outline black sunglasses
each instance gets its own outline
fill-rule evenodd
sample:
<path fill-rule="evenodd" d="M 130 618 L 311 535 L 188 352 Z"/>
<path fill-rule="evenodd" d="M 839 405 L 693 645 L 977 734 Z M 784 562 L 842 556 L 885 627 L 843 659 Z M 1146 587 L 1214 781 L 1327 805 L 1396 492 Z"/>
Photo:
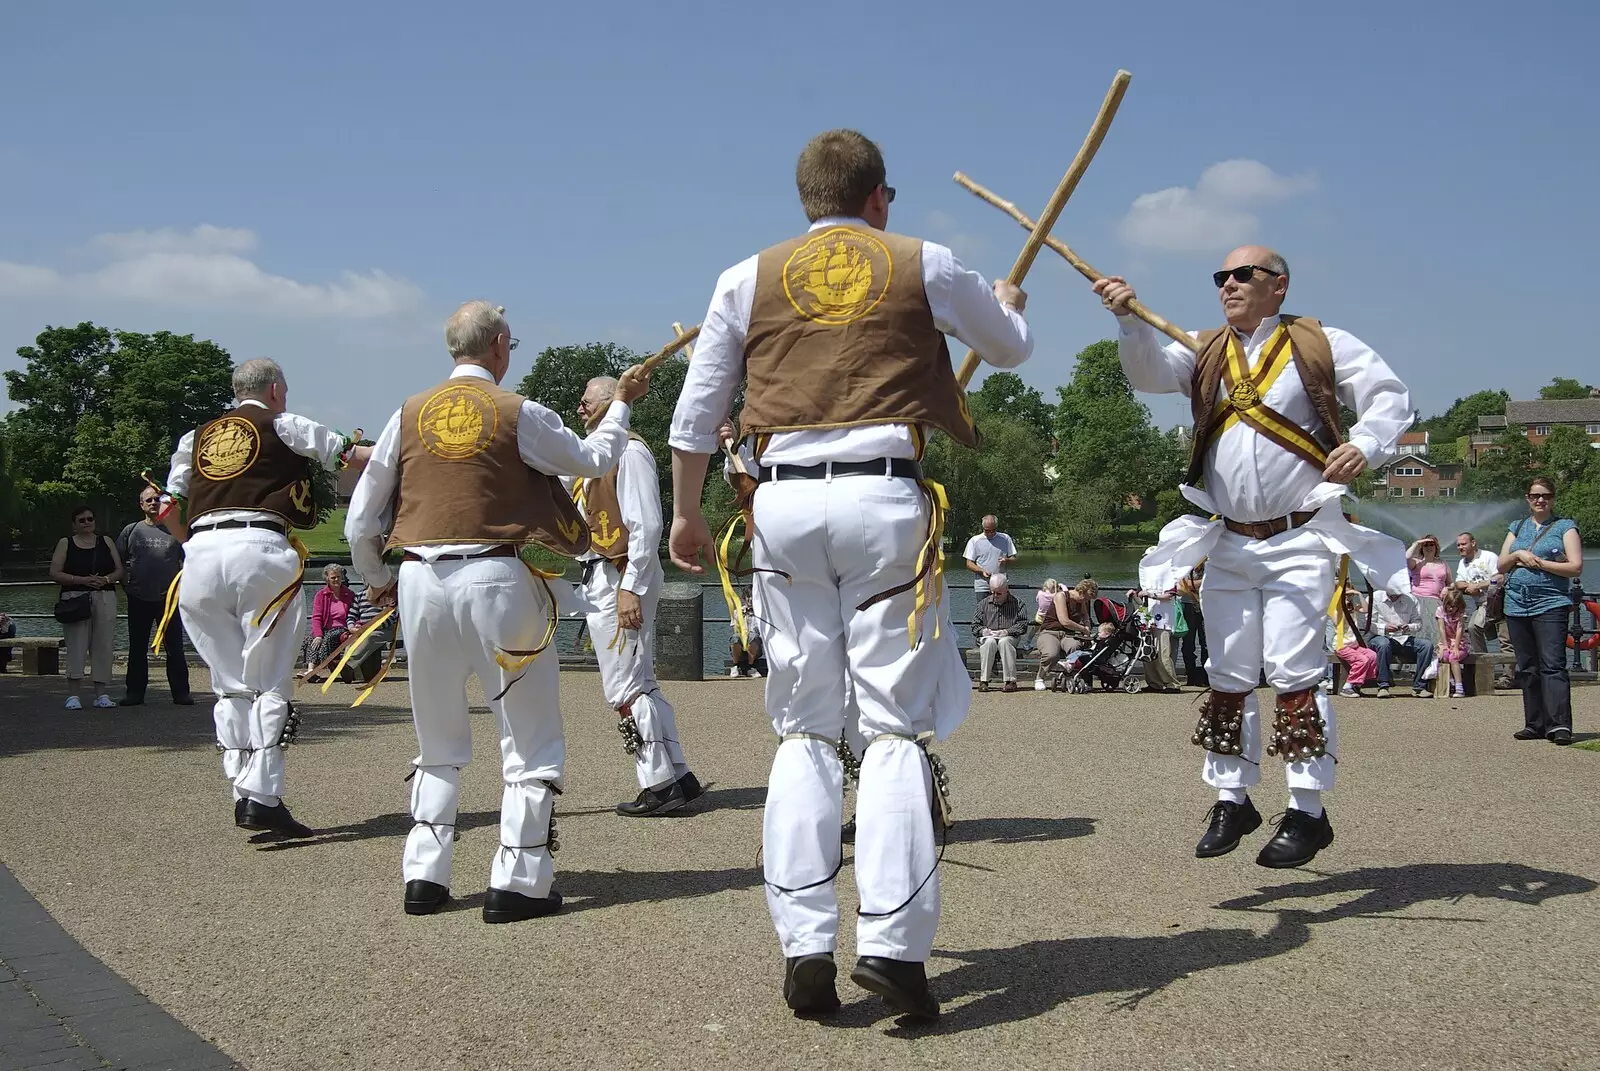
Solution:
<path fill-rule="evenodd" d="M 1213 272 L 1212 276 L 1215 286 L 1220 289 L 1230 277 L 1235 281 L 1242 284 L 1250 281 L 1255 272 L 1259 271 L 1275 277 L 1280 274 L 1268 268 L 1256 265 L 1244 265 L 1229 269 L 1224 269 Z"/>
<path fill-rule="evenodd" d="M 883 185 L 886 197 L 886 203 L 894 203 L 896 191 L 893 186 Z"/>
<path fill-rule="evenodd" d="M 1526 495 L 1527 500 L 1553 500 L 1555 496 L 1553 493 L 1533 493 L 1531 492 Z"/>

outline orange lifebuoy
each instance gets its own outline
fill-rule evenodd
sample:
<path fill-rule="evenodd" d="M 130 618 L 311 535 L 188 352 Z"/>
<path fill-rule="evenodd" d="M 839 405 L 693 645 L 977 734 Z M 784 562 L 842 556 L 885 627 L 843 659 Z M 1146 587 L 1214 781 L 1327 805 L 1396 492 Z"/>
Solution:
<path fill-rule="evenodd" d="M 1576 640 L 1569 634 L 1566 639 L 1566 646 L 1570 649 L 1574 648 L 1578 650 L 1592 650 L 1600 646 L 1600 631 L 1589 633 L 1580 640 Z M 1600 626 L 1600 602 L 1592 600 L 1585 600 L 1584 606 Z"/>

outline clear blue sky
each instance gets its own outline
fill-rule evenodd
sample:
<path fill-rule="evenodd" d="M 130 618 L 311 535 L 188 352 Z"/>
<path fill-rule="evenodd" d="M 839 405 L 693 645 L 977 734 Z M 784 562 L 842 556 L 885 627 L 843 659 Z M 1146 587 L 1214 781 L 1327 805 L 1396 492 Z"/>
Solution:
<path fill-rule="evenodd" d="M 460 299 L 482 296 L 503 304 L 522 345 L 513 381 L 544 345 L 607 339 L 650 350 L 702 315 L 721 269 L 804 226 L 791 181 L 796 154 L 809 135 L 833 126 L 855 126 L 882 144 L 897 197 L 890 228 L 945 242 L 990 279 L 1008 270 L 1024 232 L 950 182 L 958 168 L 1036 214 L 1069 162 L 1118 66 L 1135 76 L 1116 125 L 1055 231 L 1100 268 L 1128 275 L 1153 308 L 1191 329 L 1220 322 L 1208 273 L 1226 247 L 1248 236 L 1278 247 L 1295 270 L 1289 308 L 1355 332 L 1391 359 L 1426 415 L 1475 388 L 1503 387 L 1524 398 L 1555 374 L 1600 380 L 1589 313 L 1597 287 L 1595 4 L 1481 3 L 1295 5 L 1151 3 L 660 4 L 559 4 L 377 4 L 13 4 L 0 43 L 0 206 L 0 366 L 46 324 L 79 322 L 210 336 L 241 358 L 271 354 L 289 370 L 293 408 L 344 427 L 378 427 L 403 397 L 445 373 L 441 321 Z M 1038 347 L 1023 376 L 1049 393 L 1070 375 L 1074 353 L 1114 329 L 1083 281 L 1047 252 L 1027 282 Z M 1179 418 L 1180 406 L 1147 397 L 1163 424 Z"/>

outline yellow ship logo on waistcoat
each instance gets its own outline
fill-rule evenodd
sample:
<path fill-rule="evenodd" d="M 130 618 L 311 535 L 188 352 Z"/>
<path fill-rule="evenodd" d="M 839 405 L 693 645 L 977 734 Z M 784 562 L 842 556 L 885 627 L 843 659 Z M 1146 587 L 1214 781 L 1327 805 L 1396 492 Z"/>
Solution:
<path fill-rule="evenodd" d="M 784 266 L 783 283 L 786 296 L 794 309 L 805 319 L 827 325 L 844 325 L 864 317 L 884 299 L 892 276 L 892 263 L 887 246 L 871 233 L 846 227 L 834 227 L 812 236 L 789 257 Z"/>
<path fill-rule="evenodd" d="M 616 544 L 624 533 L 624 529 L 620 528 L 613 529 L 610 525 L 608 510 L 601 510 L 597 515 L 597 526 L 592 529 L 591 539 L 594 544 L 608 550 Z"/>
<path fill-rule="evenodd" d="M 497 431 L 498 413 L 493 397 L 479 386 L 456 381 L 438 390 L 421 405 L 417 420 L 417 432 L 424 447 L 435 456 L 448 460 L 460 460 L 472 457 L 487 448 Z"/>
<path fill-rule="evenodd" d="M 213 481 L 229 480 L 242 474 L 256 460 L 260 444 L 259 435 L 254 425 L 243 417 L 227 416 L 212 423 L 204 431 L 195 447 L 194 455 L 196 468 L 206 478 Z"/>

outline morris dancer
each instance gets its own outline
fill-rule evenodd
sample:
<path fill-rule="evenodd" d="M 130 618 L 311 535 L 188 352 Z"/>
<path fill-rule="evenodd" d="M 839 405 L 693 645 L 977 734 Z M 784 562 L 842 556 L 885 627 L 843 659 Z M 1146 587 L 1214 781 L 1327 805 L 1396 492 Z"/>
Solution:
<path fill-rule="evenodd" d="M 698 798 L 704 790 L 689 768 L 679 741 L 674 709 L 662 693 L 654 675 L 654 613 L 665 581 L 657 552 L 663 531 L 657 467 L 652 453 L 643 439 L 631 433 L 618 463 L 599 479 L 563 479 L 590 528 L 590 550 L 581 556 L 584 594 L 595 609 L 588 612 L 588 631 L 594 647 L 606 699 L 618 713 L 627 751 L 634 756 L 640 791 L 636 799 L 617 804 L 617 813 L 631 818 L 667 814 Z M 578 406 L 578 416 L 591 432 L 606 415 L 617 391 L 617 379 L 599 376 L 589 382 Z"/>
<path fill-rule="evenodd" d="M 779 738 L 763 820 L 767 898 L 787 963 L 782 992 L 796 1014 L 823 1014 L 839 1007 L 835 986 L 843 767 L 837 749 L 852 687 L 867 745 L 861 761 L 856 861 L 861 900 L 854 980 L 905 1013 L 928 1019 L 939 1014 L 923 969 L 938 925 L 939 893 L 932 808 L 936 790 L 926 740 L 948 735 L 968 713 L 971 688 L 944 603 L 939 602 L 937 490 L 920 484 L 922 444 L 935 427 L 969 446 L 977 441 L 951 366 L 944 333 L 954 334 L 997 366 L 1016 366 L 1032 352 L 1019 288 L 965 271 L 945 247 L 884 232 L 892 196 L 879 148 L 857 132 L 840 130 L 814 137 L 800 155 L 795 177 L 811 230 L 729 268 L 718 282 L 673 420 L 675 514 L 670 545 L 675 563 L 696 573 L 713 540 L 699 508 L 707 464 L 740 380 L 749 378 L 741 418 L 743 435 L 754 437 L 760 480 L 753 501 L 755 588 L 769 664 L 765 703 Z"/>
<path fill-rule="evenodd" d="M 211 673 L 216 731 L 225 775 L 232 781 L 237 826 L 305 838 L 314 832 L 293 818 L 283 800 L 285 780 L 282 746 L 291 735 L 291 679 L 306 620 L 301 589 L 304 553 L 289 531 L 314 527 L 316 515 L 308 457 L 328 468 L 364 463 L 370 452 L 324 426 L 286 411 L 287 384 L 280 365 L 263 357 L 243 362 L 232 376 L 238 407 L 182 437 L 171 459 L 167 490 L 186 508 L 167 513 L 169 529 L 184 542 L 184 564 L 177 583 L 182 624 Z"/>
<path fill-rule="evenodd" d="M 1215 521 L 1185 515 L 1167 525 L 1141 564 L 1141 587 L 1169 591 L 1209 554 L 1201 595 L 1209 653 L 1209 686 L 1193 741 L 1208 750 L 1202 777 L 1219 792 L 1196 856 L 1226 855 L 1262 821 L 1247 791 L 1259 782 L 1261 748 L 1256 688 L 1262 670 L 1277 696 L 1269 752 L 1285 761 L 1290 808 L 1256 861 L 1266 867 L 1301 867 L 1333 841 L 1333 830 L 1320 795 L 1334 785 L 1337 738 L 1332 703 L 1315 688 L 1325 669 L 1324 624 L 1338 578 L 1340 555 L 1348 555 L 1376 587 L 1409 591 L 1403 544 L 1350 522 L 1341 511 L 1340 497 L 1358 474 L 1391 458 L 1412 414 L 1408 390 L 1380 357 L 1360 340 L 1309 318 L 1279 315 L 1289 284 L 1289 267 L 1278 253 L 1248 245 L 1231 252 L 1213 276 L 1227 324 L 1198 336 L 1198 353 L 1177 342 L 1162 347 L 1155 331 L 1127 311 L 1135 292 L 1120 276 L 1099 280 L 1093 289 L 1119 318 L 1121 364 L 1136 390 L 1189 395 L 1194 422 L 1193 450 L 1182 493 Z M 1346 439 L 1338 423 L 1341 402 L 1359 414 Z M 1192 486 L 1203 474 L 1205 490 Z"/>
<path fill-rule="evenodd" d="M 504 923 L 553 914 L 563 901 L 553 889 L 553 800 L 562 788 L 564 754 L 557 656 L 550 646 L 559 602 L 575 604 L 567 582 L 536 576 L 517 555 L 533 542 L 570 557 L 589 549 L 589 533 L 557 475 L 601 476 L 614 467 L 627 439 L 629 403 L 644 393 L 647 381 L 632 370 L 622 378 L 613 401 L 586 440 L 574 435 L 551 410 L 497 386 L 508 371 L 514 340 L 500 309 L 481 300 L 464 303 L 449 319 L 444 335 L 456 368 L 445 382 L 410 398 L 385 426 L 351 501 L 345 531 L 355 567 L 367 581 L 374 603 L 398 601 L 419 753 L 413 764 L 412 815 L 415 821 L 403 854 L 404 908 L 408 914 L 432 914 L 447 903 L 462 770 L 473 758 L 466 680 L 476 673 L 499 723 L 504 782 L 500 836 L 481 916 L 486 923 Z M 397 579 L 382 559 L 385 531 L 389 548 L 405 548 Z"/>

